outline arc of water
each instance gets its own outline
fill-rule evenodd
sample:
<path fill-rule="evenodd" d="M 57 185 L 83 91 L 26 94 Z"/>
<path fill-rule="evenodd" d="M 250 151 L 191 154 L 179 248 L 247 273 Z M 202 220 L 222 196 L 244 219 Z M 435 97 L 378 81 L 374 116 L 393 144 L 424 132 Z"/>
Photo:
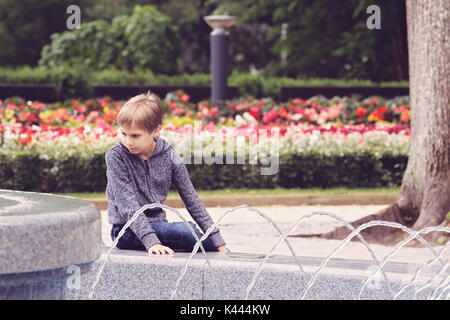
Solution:
<path fill-rule="evenodd" d="M 407 239 L 405 239 L 399 243 L 397 245 L 389 254 L 385 256 L 380 266 L 378 266 L 376 271 L 371 275 L 367 277 L 363 283 L 363 285 L 359 292 L 358 297 L 359 300 L 360 298 L 362 293 L 366 286 L 369 281 L 373 279 L 373 278 L 380 269 L 385 265 L 389 258 L 399 251 L 402 247 L 416 238 L 421 233 L 427 233 L 433 231 L 432 229 L 428 231 L 426 228 L 418 231 L 412 231 L 410 228 L 411 232 Z"/>
<path fill-rule="evenodd" d="M 221 223 L 222 220 L 229 214 L 243 208 L 246 208 L 252 211 L 256 212 L 271 223 L 279 233 L 281 236 L 282 232 L 273 220 L 265 214 L 254 208 L 244 204 L 233 208 L 227 211 L 212 225 L 198 241 L 195 246 L 191 254 L 187 260 L 184 268 L 180 276 L 177 281 L 176 285 L 171 295 L 171 299 L 173 297 L 177 290 L 179 283 L 183 277 L 192 258 L 195 251 L 198 246 L 197 244 L 207 238 L 214 228 Z M 295 252 L 289 242 L 286 238 L 286 244 L 287 244 L 299 267 L 301 272 L 304 274 L 306 274 L 303 269 L 300 262 L 297 259 Z"/>
<path fill-rule="evenodd" d="M 425 264 L 416 269 L 415 275 L 411 278 L 410 282 L 401 287 L 394 297 L 395 301 L 401 293 L 413 284 L 416 280 L 419 274 L 423 269 L 424 268 L 432 265 L 436 261 L 441 259 L 443 254 L 447 248 L 448 248 L 450 243 L 446 243 L 448 244 L 440 250 L 438 256 L 435 257 L 426 262 Z"/>
<path fill-rule="evenodd" d="M 446 293 L 450 288 L 450 283 L 448 284 L 444 287 L 439 295 L 438 295 L 436 299 L 438 300 L 442 299 L 442 298 L 445 292 Z M 450 295 L 450 293 L 449 291 L 446 295 L 445 301 L 446 299 L 447 301 Z"/>
<path fill-rule="evenodd" d="M 279 227 L 270 217 L 261 212 L 257 209 L 252 207 L 248 207 L 247 205 L 247 209 L 250 211 L 256 212 L 272 224 L 277 231 L 280 236 L 284 233 L 282 231 Z M 305 275 L 306 275 L 306 273 L 303 269 L 300 262 L 299 263 L 298 258 L 295 251 L 292 247 L 288 239 L 285 239 L 285 242 L 289 249 L 296 262 L 299 267 L 300 271 Z"/>
<path fill-rule="evenodd" d="M 398 223 L 392 222 L 383 221 L 375 220 L 377 221 L 372 221 L 364 224 L 360 226 L 355 230 L 336 248 L 322 261 L 321 265 L 315 273 L 304 292 L 302 299 L 304 299 L 307 293 L 314 283 L 316 281 L 317 277 L 334 254 L 338 251 L 350 241 L 355 235 L 360 233 L 363 230 L 372 226 L 384 226 L 396 228 L 401 229 L 409 233 L 413 232 L 408 228 Z M 420 236 L 416 236 L 426 247 L 430 249 L 433 254 L 436 255 L 434 249 Z M 444 228 L 439 226 L 434 228 L 430 231 L 439 231 L 444 230 L 450 228 Z M 376 274 L 379 270 L 373 273 Z"/>
<path fill-rule="evenodd" d="M 101 242 L 102 252 L 108 248 L 106 244 L 103 241 Z M 109 256 L 105 258 L 110 262 L 111 264 L 112 262 L 111 257 Z M 117 276 L 117 274 L 115 273 L 113 273 L 115 278 L 116 283 L 118 283 Z M 87 297 L 88 299 L 92 299 L 92 296 L 89 295 L 90 294 L 90 292 Z"/>
<path fill-rule="evenodd" d="M 438 294 L 440 289 L 445 288 L 445 285 L 449 283 L 450 275 L 450 274 L 446 274 L 448 275 L 444 277 L 438 285 L 438 286 L 433 289 L 428 298 L 429 299 L 434 300 L 434 299 L 438 300 L 442 293 L 446 291 L 442 289 L 441 294 Z"/>
<path fill-rule="evenodd" d="M 139 215 L 147 209 L 150 209 L 156 207 L 164 208 L 170 210 L 174 212 L 182 219 L 197 241 L 198 244 L 199 240 L 197 235 L 189 224 L 183 216 L 176 210 L 170 207 L 158 203 L 149 204 L 145 205 L 135 212 L 133 216 L 127 222 L 122 228 L 118 235 L 114 241 L 112 246 L 106 254 L 101 266 L 98 271 L 97 276 L 94 282 L 93 286 L 89 295 L 89 299 L 92 299 L 95 289 L 99 281 L 101 275 L 105 266 L 107 258 L 109 257 L 112 251 L 116 246 L 119 240 L 123 235 L 125 231 L 131 224 L 131 223 L 135 221 Z M 210 268 L 211 268 L 211 265 L 204 249 L 200 241 L 200 244 L 196 246 L 196 251 L 200 247 L 205 257 Z"/>
<path fill-rule="evenodd" d="M 412 296 L 412 300 L 414 300 L 419 293 L 428 288 L 432 285 L 436 278 L 437 278 L 448 269 L 448 264 L 444 266 L 443 266 L 438 273 L 437 273 L 431 278 L 423 285 L 415 290 L 414 291 Z M 445 281 L 445 278 L 444 279 Z"/>
<path fill-rule="evenodd" d="M 269 258 L 278 247 L 283 239 L 286 237 L 296 229 L 304 219 L 310 218 L 316 215 L 323 215 L 328 216 L 337 220 L 344 224 L 348 228 L 351 230 L 355 230 L 353 226 L 338 216 L 334 214 L 326 212 L 322 212 L 314 211 L 312 214 L 301 217 L 290 230 L 286 233 L 282 235 L 269 253 L 262 262 L 259 267 L 257 271 L 254 275 L 249 285 L 246 290 L 245 299 L 248 299 L 249 294 L 255 283 L 257 278 L 261 271 L 263 266 Z M 373 251 L 362 236 L 358 234 L 358 236 L 362 242 L 366 247 L 369 251 L 377 264 L 379 264 L 379 262 L 375 255 Z M 382 272 L 383 276 L 388 284 L 389 290 L 390 288 L 389 282 L 383 270 Z"/>

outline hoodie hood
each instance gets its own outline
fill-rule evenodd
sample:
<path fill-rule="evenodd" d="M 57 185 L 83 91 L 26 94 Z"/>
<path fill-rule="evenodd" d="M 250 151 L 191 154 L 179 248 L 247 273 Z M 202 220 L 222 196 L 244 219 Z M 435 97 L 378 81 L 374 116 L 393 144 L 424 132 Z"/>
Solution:
<path fill-rule="evenodd" d="M 160 154 L 165 152 L 171 147 L 169 143 L 164 139 L 159 136 L 158 136 L 154 138 L 156 145 L 155 149 L 153 153 L 147 160 L 148 160 Z M 138 154 L 134 154 L 130 152 L 128 148 L 121 142 L 123 141 L 119 141 L 118 144 L 123 150 L 126 154 L 135 157 L 140 157 Z"/>

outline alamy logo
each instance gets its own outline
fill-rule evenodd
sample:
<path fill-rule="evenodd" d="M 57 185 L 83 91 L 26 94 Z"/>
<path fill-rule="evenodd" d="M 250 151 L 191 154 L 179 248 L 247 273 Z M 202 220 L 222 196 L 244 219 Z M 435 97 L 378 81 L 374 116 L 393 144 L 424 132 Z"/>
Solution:
<path fill-rule="evenodd" d="M 381 11 L 379 6 L 375 5 L 371 5 L 367 8 L 366 12 L 367 14 L 371 14 L 367 19 L 366 24 L 367 28 L 371 30 L 376 29 L 381 29 Z"/>
<path fill-rule="evenodd" d="M 225 157 L 225 164 L 246 164 L 246 155 L 248 155 L 248 165 L 257 165 L 258 161 L 264 167 L 260 167 L 260 175 L 274 175 L 278 173 L 279 167 L 279 128 L 275 127 L 270 129 L 270 138 L 268 129 L 258 129 L 258 132 L 247 132 L 234 136 L 233 131 L 226 128 L 219 132 L 207 135 L 213 136 L 215 142 L 205 145 L 203 140 L 208 139 L 201 134 L 195 134 L 201 132 L 201 121 L 194 121 L 194 133 L 186 135 L 181 152 L 183 156 L 180 155 L 177 150 L 173 150 L 171 154 L 171 160 L 176 165 L 183 164 L 200 164 L 205 163 L 209 165 L 214 164 L 224 164 Z M 266 148 L 259 148 L 256 142 L 258 140 L 267 141 Z M 246 140 L 252 142 L 246 143 Z"/>
<path fill-rule="evenodd" d="M 66 25 L 69 30 L 78 29 L 80 29 L 81 19 L 81 10 L 79 6 L 77 5 L 71 5 L 67 7 L 66 12 L 66 13 L 71 15 L 66 19 Z"/>
<path fill-rule="evenodd" d="M 380 290 L 382 287 L 381 283 L 383 279 L 381 273 L 378 269 L 378 265 L 370 265 L 366 270 L 367 275 L 370 279 L 366 285 L 368 289 L 376 290 Z"/>
<path fill-rule="evenodd" d="M 67 278 L 66 285 L 69 290 L 79 290 L 81 286 L 81 270 L 79 266 L 73 265 L 69 265 L 65 273 L 72 274 Z"/>

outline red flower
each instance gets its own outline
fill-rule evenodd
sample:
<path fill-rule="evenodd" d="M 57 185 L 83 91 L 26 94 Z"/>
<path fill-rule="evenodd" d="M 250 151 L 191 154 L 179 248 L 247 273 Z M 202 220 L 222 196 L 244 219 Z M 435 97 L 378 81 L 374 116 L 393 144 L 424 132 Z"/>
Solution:
<path fill-rule="evenodd" d="M 83 105 L 79 107 L 78 106 L 74 108 L 74 109 L 80 113 L 85 113 L 87 111 L 87 107 L 84 105 Z"/>
<path fill-rule="evenodd" d="M 36 117 L 33 113 L 29 113 L 28 116 L 28 120 L 30 121 L 34 121 Z"/>
<path fill-rule="evenodd" d="M 20 113 L 19 118 L 20 121 L 25 121 L 27 118 L 28 117 L 26 113 L 25 112 L 21 112 L 23 113 Z"/>
<path fill-rule="evenodd" d="M 41 110 L 44 106 L 44 104 L 42 103 L 37 102 L 33 102 L 32 105 L 33 108 L 38 111 Z"/>
<path fill-rule="evenodd" d="M 363 117 L 367 112 L 367 110 L 363 107 L 358 107 L 356 110 L 356 116 L 359 117 Z"/>
<path fill-rule="evenodd" d="M 284 118 L 287 118 L 288 117 L 288 113 L 284 107 L 283 107 L 279 109 L 279 115 Z"/>
<path fill-rule="evenodd" d="M 293 109 L 295 113 L 304 114 L 304 109 L 300 108 L 302 107 L 297 107 L 297 106 L 293 108 Z"/>
<path fill-rule="evenodd" d="M 110 103 L 110 98 L 103 98 L 100 103 L 102 107 L 108 106 Z"/>
<path fill-rule="evenodd" d="M 402 112 L 400 118 L 400 120 L 404 122 L 408 122 L 410 118 L 410 114 L 409 110 L 405 110 L 403 111 Z"/>
<path fill-rule="evenodd" d="M 263 118 L 263 122 L 266 123 L 267 123 L 277 118 L 278 116 L 278 114 L 276 110 L 270 110 L 270 111 L 265 114 L 264 114 Z"/>
<path fill-rule="evenodd" d="M 185 94 L 183 94 L 181 98 L 182 101 L 186 103 L 187 102 L 189 101 L 190 97 L 189 95 Z"/>
<path fill-rule="evenodd" d="M 387 112 L 387 108 L 384 106 L 379 106 L 377 109 L 377 111 L 381 114 L 385 114 Z"/>
<path fill-rule="evenodd" d="M 259 108 L 255 106 L 252 106 L 250 109 L 250 113 L 255 119 L 259 121 Z"/>
<path fill-rule="evenodd" d="M 185 111 L 184 110 L 183 108 L 175 108 L 173 111 L 174 114 L 177 115 L 181 114 Z"/>
<path fill-rule="evenodd" d="M 368 120 L 371 121 L 383 121 L 384 119 L 382 113 L 381 115 L 378 110 L 373 112 L 369 115 Z"/>
<path fill-rule="evenodd" d="M 216 107 L 211 108 L 208 115 L 210 117 L 214 117 L 219 110 L 218 106 L 214 106 Z"/>

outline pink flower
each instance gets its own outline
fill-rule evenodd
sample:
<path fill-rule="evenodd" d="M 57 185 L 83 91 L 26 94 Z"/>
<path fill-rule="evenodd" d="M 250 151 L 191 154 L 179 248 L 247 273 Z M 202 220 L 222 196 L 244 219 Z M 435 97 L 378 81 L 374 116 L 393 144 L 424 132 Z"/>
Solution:
<path fill-rule="evenodd" d="M 250 113 L 255 119 L 259 121 L 259 113 L 260 109 L 258 107 L 254 106 L 253 105 L 250 109 Z"/>
<path fill-rule="evenodd" d="M 173 111 L 174 114 L 177 115 L 184 113 L 184 109 L 182 108 L 175 108 Z"/>
<path fill-rule="evenodd" d="M 218 113 L 219 110 L 217 106 L 216 106 L 212 108 L 209 112 L 208 116 L 210 117 L 214 117 L 216 113 Z"/>
<path fill-rule="evenodd" d="M 181 98 L 182 101 L 186 103 L 187 102 L 189 101 L 190 97 L 189 95 L 185 94 L 183 94 Z"/>
<path fill-rule="evenodd" d="M 215 131 L 216 127 L 213 121 L 211 121 L 203 128 L 206 129 L 208 131 Z"/>
<path fill-rule="evenodd" d="M 263 122 L 266 123 L 270 122 L 278 117 L 278 115 L 277 111 L 272 109 L 273 110 L 271 110 L 265 114 L 264 114 L 263 118 Z"/>

